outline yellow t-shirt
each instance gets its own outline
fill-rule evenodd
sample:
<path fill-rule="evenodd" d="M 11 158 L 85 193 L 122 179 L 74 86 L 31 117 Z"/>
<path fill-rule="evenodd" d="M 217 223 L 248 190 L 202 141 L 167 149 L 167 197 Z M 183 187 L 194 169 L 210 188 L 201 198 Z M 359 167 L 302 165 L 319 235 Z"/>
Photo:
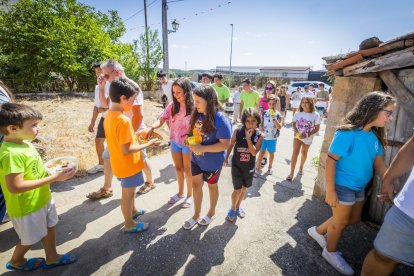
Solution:
<path fill-rule="evenodd" d="M 104 127 L 107 144 L 110 155 L 110 162 L 114 175 L 119 178 L 126 178 L 134 175 L 143 170 L 144 164 L 142 156 L 140 152 L 124 155 L 122 152 L 121 145 L 126 144 L 138 144 L 138 141 L 132 126 L 131 120 L 120 111 L 109 110 L 104 121 Z"/>

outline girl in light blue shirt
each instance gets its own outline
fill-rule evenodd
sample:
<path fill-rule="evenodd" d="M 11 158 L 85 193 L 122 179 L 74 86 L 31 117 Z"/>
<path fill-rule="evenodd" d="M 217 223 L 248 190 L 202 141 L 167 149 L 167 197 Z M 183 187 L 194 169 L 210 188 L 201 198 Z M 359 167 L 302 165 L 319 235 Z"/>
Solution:
<path fill-rule="evenodd" d="M 373 169 L 382 177 L 387 168 L 383 158 L 383 148 L 386 144 L 385 126 L 393 119 L 393 112 L 396 106 L 395 99 L 389 95 L 382 92 L 371 92 L 362 98 L 346 116 L 344 124 L 338 127 L 330 146 L 326 163 L 326 197 L 325 202 L 332 208 L 333 216 L 320 225 L 308 229 L 309 235 L 316 240 L 323 249 L 322 256 L 336 269 L 343 274 L 352 275 L 354 271 L 337 250 L 338 245 L 343 231 L 347 226 L 359 222 L 365 199 L 365 188 L 373 176 Z"/>

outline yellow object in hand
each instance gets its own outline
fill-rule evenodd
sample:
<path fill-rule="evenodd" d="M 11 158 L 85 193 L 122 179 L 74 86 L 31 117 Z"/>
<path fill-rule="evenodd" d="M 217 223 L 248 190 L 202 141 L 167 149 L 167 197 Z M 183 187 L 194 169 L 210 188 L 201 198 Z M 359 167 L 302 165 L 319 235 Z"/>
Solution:
<path fill-rule="evenodd" d="M 187 142 L 189 145 L 193 145 L 200 144 L 202 141 L 202 137 L 200 136 L 192 136 L 187 138 Z"/>
<path fill-rule="evenodd" d="M 275 116 L 275 112 L 274 109 L 269 109 L 269 113 L 271 117 L 274 117 Z"/>

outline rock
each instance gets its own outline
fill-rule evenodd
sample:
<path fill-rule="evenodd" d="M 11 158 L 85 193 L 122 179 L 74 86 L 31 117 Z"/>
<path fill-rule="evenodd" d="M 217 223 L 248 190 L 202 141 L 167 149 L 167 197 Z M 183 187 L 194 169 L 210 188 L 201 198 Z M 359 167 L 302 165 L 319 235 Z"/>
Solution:
<path fill-rule="evenodd" d="M 363 50 L 377 47 L 382 43 L 384 43 L 377 37 L 373 37 L 363 40 L 359 46 L 359 50 Z"/>

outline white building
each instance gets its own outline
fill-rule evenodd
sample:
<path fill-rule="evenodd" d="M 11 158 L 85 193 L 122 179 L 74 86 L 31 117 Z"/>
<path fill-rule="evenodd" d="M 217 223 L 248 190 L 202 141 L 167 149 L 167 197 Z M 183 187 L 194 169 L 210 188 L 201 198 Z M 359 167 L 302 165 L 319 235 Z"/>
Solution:
<path fill-rule="evenodd" d="M 232 66 L 231 70 L 233 75 L 260 75 L 265 76 L 271 78 L 278 78 L 292 80 L 307 80 L 309 73 L 312 69 L 308 66 L 293 66 L 289 67 L 277 66 L 270 67 L 260 66 Z M 229 73 L 229 66 L 216 66 L 216 72 Z"/>

